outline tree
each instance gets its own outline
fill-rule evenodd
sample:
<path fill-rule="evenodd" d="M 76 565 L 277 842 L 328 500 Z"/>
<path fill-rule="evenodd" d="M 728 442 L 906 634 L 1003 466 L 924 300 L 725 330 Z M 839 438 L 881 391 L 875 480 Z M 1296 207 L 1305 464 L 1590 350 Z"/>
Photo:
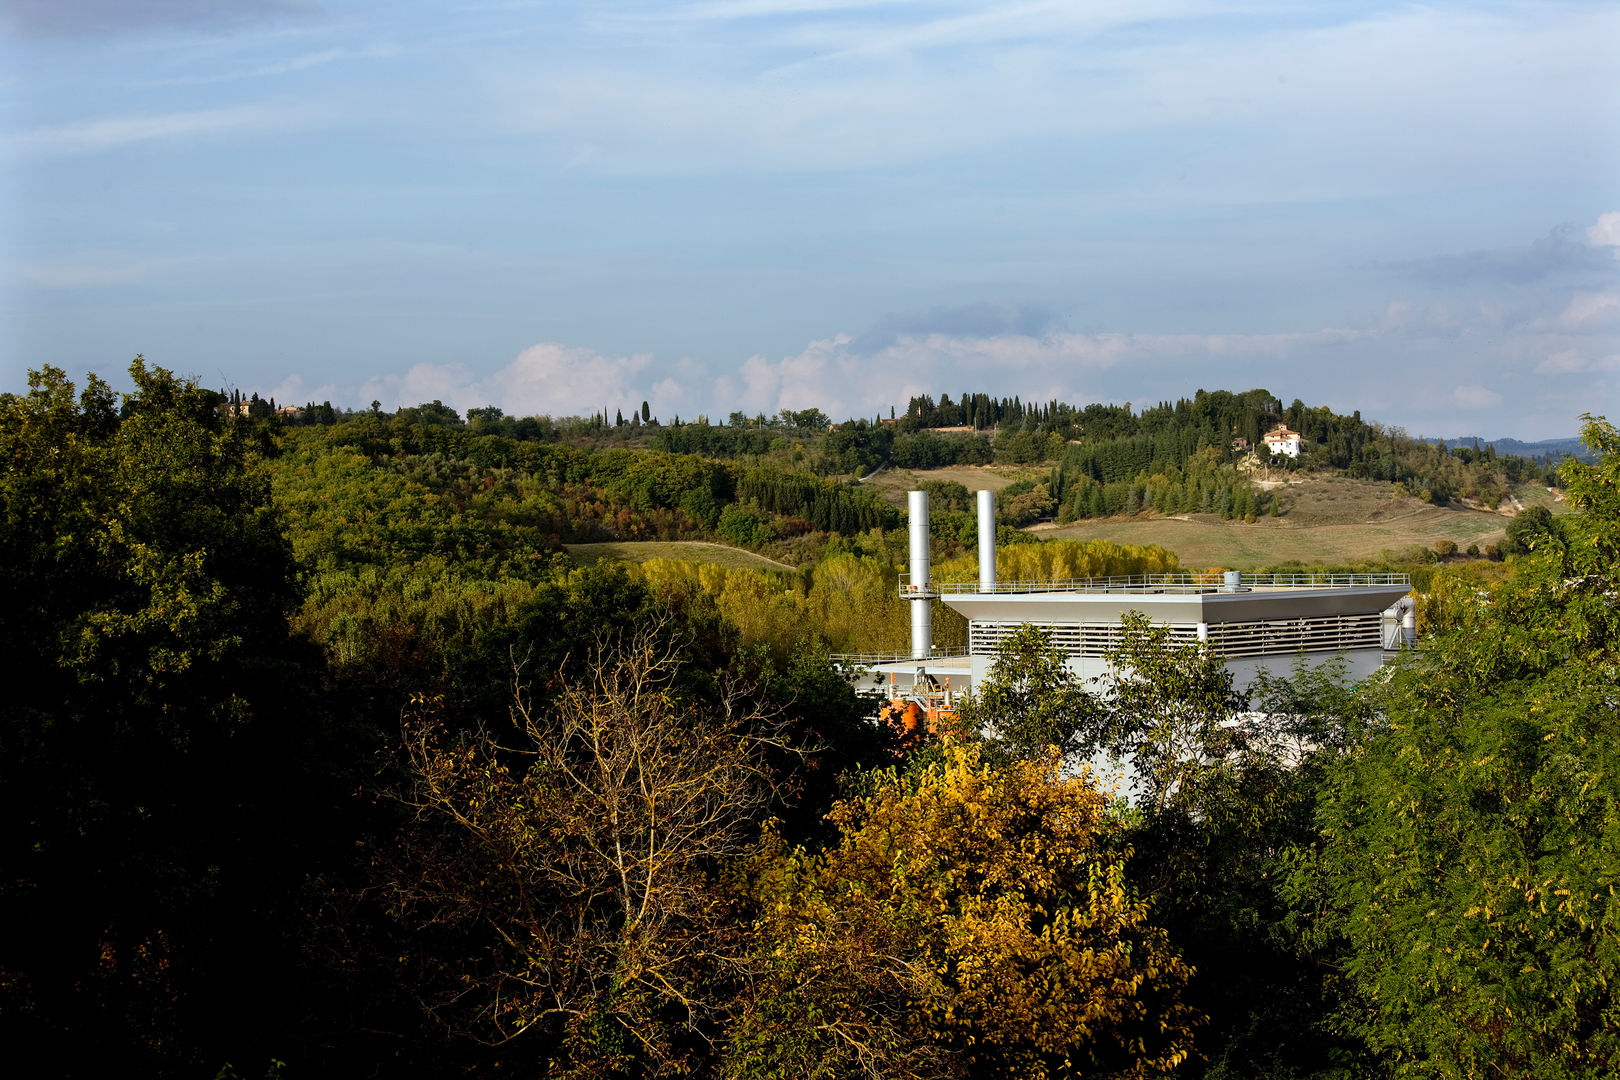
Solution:
<path fill-rule="evenodd" d="M 1066 776 L 1056 753 L 998 768 L 983 763 L 975 744 L 947 740 L 941 759 L 912 775 L 874 773 L 863 792 L 834 807 L 839 839 L 820 856 L 799 848 L 763 862 L 760 876 L 762 980 L 732 1031 L 727 1073 L 735 1077 L 1165 1076 L 1186 1058 L 1196 1017 L 1179 999 L 1190 973 L 1125 884 L 1123 854 L 1109 842 L 1105 799 L 1084 777 Z"/>
<path fill-rule="evenodd" d="M 409 956 L 409 976 L 429 1014 L 448 1031 L 491 1046 L 524 1038 L 524 1058 L 546 1060 L 563 1075 L 615 1075 L 628 1068 L 650 1076 L 682 1071 L 706 1056 L 746 947 L 741 928 L 731 916 L 718 878 L 757 851 L 758 819 L 770 793 L 762 759 L 771 731 L 734 693 L 705 702 L 679 693 L 675 650 L 646 633 L 615 647 L 600 643 L 585 678 L 565 681 L 545 708 L 536 708 L 520 667 L 514 686 L 510 748 L 485 731 L 453 734 L 428 699 L 416 699 L 401 728 L 410 780 L 399 796 L 414 814 L 414 824 L 385 865 L 384 892 L 406 941 L 427 946 Z"/>
<path fill-rule="evenodd" d="M 1571 458 L 1561 468 L 1567 499 L 1580 515 L 1576 520 L 1576 533 L 1570 558 L 1571 567 L 1584 574 L 1613 579 L 1620 564 L 1620 432 L 1603 418 L 1583 413 L 1583 440 L 1599 459 L 1591 465 Z"/>
<path fill-rule="evenodd" d="M 1326 760 L 1331 760 L 1375 726 L 1365 698 L 1346 687 L 1343 662 L 1298 662 L 1288 676 L 1261 675 L 1250 694 L 1237 692 L 1225 660 L 1201 642 L 1177 643 L 1168 631 L 1135 612 L 1123 619 L 1120 636 L 1108 653 L 1111 671 L 1101 679 L 1104 714 L 1080 741 L 1087 753 L 1104 752 L 1127 766 L 1132 800 L 1121 842 L 1134 852 L 1126 869 L 1170 939 L 1195 971 L 1184 1000 L 1210 1021 L 1199 1036 L 1200 1076 L 1231 1078 L 1333 1075 L 1360 1047 L 1323 1019 L 1336 999 L 1331 969 L 1302 937 L 1280 886 L 1292 847 L 1314 839 L 1312 813 Z"/>
<path fill-rule="evenodd" d="M 258 423 L 226 420 L 220 396 L 136 359 L 129 371 L 135 388 L 116 409 L 108 386 L 92 375 L 76 403 L 64 372 L 50 367 L 31 373 L 29 394 L 0 396 L 0 652 L 18 673 L 0 708 L 0 919 L 21 931 L 0 939 L 0 1031 L 25 1041 L 61 1075 L 187 1071 L 276 1031 L 274 997 L 287 991 L 277 929 L 266 920 L 301 874 L 296 847 L 309 843 L 308 775 L 300 761 L 315 711 L 305 693 L 320 669 L 288 634 L 287 615 L 298 594 L 293 562 L 258 461 L 266 446 Z M 257 961 L 251 987 L 238 974 L 250 950 Z"/>
<path fill-rule="evenodd" d="M 1245 708 L 1246 698 L 1234 689 L 1233 675 L 1223 659 L 1204 643 L 1173 644 L 1168 627 L 1154 625 L 1144 613 L 1135 610 L 1122 616 L 1121 633 L 1107 654 L 1110 670 L 1102 682 L 1110 717 L 1090 749 L 1107 751 L 1117 759 L 1131 761 L 1138 801 L 1150 814 L 1187 816 L 1204 811 L 1219 797 L 1235 757 L 1252 746 L 1243 729 L 1232 723 Z"/>
<path fill-rule="evenodd" d="M 1620 580 L 1620 441 L 1611 425 L 1588 416 L 1585 439 L 1604 456 L 1597 465 L 1565 464 L 1565 482 L 1577 514 L 1522 559 L 1517 578 L 1461 609 L 1455 625 L 1396 677 L 1384 705 L 1389 729 L 1340 761 L 1318 803 L 1320 846 L 1301 860 L 1290 881 L 1300 907 L 1341 942 L 1340 965 L 1357 998 L 1344 1021 L 1406 1077 L 1609 1076 L 1620 1070 L 1620 907 L 1612 887 L 1620 875 L 1620 726 L 1615 723 L 1620 684 L 1614 662 L 1620 622 L 1614 599 Z"/>
<path fill-rule="evenodd" d="M 1557 526 L 1550 512 L 1545 506 L 1528 506 L 1518 512 L 1506 527 L 1506 539 L 1501 549 L 1507 554 L 1522 554 L 1531 550 L 1537 542 L 1556 533 Z"/>
<path fill-rule="evenodd" d="M 1053 645 L 1050 630 L 1024 625 L 999 644 L 996 657 L 975 695 L 963 702 L 958 711 L 957 725 L 968 738 L 982 733 L 986 740 L 983 752 L 988 761 L 999 762 L 1042 759 L 1050 749 L 1065 754 L 1078 748 L 1082 739 L 1091 734 L 1104 715 L 1103 705 L 1069 670 L 1063 653 Z"/>
<path fill-rule="evenodd" d="M 1620 1070 L 1620 1003 L 1610 988 L 1620 973 L 1620 912 L 1610 890 L 1620 873 L 1620 790 L 1613 764 L 1620 756 L 1613 704 L 1620 687 L 1610 674 L 1596 679 L 1570 671 L 1510 684 L 1445 705 L 1425 700 L 1416 672 L 1404 681 L 1390 711 L 1391 731 L 1337 772 L 1318 809 L 1324 849 L 1300 879 L 1300 897 L 1322 904 L 1327 923 L 1345 938 L 1343 969 L 1367 1006 L 1349 1013 L 1355 1031 L 1394 1062 L 1399 1075 L 1449 1077 L 1478 1075 L 1601 1076 Z"/>

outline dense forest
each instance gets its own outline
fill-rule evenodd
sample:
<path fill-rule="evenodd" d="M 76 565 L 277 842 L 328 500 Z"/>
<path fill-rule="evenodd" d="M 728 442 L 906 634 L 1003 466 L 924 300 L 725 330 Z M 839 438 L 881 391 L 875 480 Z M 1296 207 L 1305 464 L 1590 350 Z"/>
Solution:
<path fill-rule="evenodd" d="M 502 466 L 542 477 L 553 495 L 533 507 L 548 516 L 558 541 L 712 535 L 757 550 L 775 547 L 795 563 L 814 561 L 816 545 L 795 540 L 810 533 L 848 535 L 896 527 L 895 513 L 855 480 L 887 467 L 918 469 L 997 463 L 1029 469 L 999 503 L 1000 520 L 1009 525 L 1139 514 L 1207 514 L 1248 521 L 1285 511 L 1255 478 L 1305 469 L 1382 482 L 1429 502 L 1497 509 L 1519 482 L 1557 480 L 1552 464 L 1497 453 L 1492 445 L 1453 448 L 1297 401 L 1286 407 L 1265 389 L 1240 393 L 1199 391 L 1192 397 L 1135 410 L 1129 405 L 1032 403 L 980 394 L 913 397 L 900 417 L 832 423 L 820 410 L 784 411 L 774 417 L 733 413 L 724 424 L 657 420 L 646 406 L 583 418 L 507 417 L 494 407 L 469 410 L 466 418 L 437 402 L 386 414 L 336 410 L 328 403 L 276 409 L 274 402 L 232 395 L 226 410 L 271 422 L 316 455 L 333 445 L 349 446 L 370 458 L 426 457 L 438 468 L 445 458 L 475 470 Z M 1267 453 L 1261 436 L 1278 425 L 1300 433 L 1305 451 L 1297 457 Z"/>
<path fill-rule="evenodd" d="M 1600 1077 L 1620 1072 L 1620 771 L 1620 433 L 1599 417 L 1584 429 L 1595 463 L 1565 462 L 1558 475 L 1573 513 L 1515 518 L 1505 561 L 1487 576 L 1427 568 L 1424 648 L 1358 686 L 1333 665 L 1276 671 L 1241 693 L 1218 657 L 1129 618 L 1105 687 L 1081 686 L 1039 631 L 1016 634 L 954 724 L 933 734 L 890 730 L 827 659 L 829 652 L 896 647 L 907 631 L 894 580 L 904 548 L 897 512 L 855 474 L 926 459 L 1018 461 L 1042 472 L 1000 499 L 1008 579 L 1155 572 L 1178 566 L 1163 548 L 1033 540 L 1012 527 L 1036 513 L 1252 512 L 1231 443 L 1285 422 L 1308 438 L 1305 460 L 1267 467 L 1336 469 L 1448 497 L 1486 498 L 1540 465 L 1439 447 L 1263 394 L 1209 394 L 1140 411 L 966 395 L 914 400 L 903 417 L 833 424 L 818 412 L 661 424 L 645 406 L 611 417 L 510 419 L 497 411 L 289 409 L 212 391 L 136 360 L 129 395 L 48 367 L 0 402 L 0 638 L 17 674 L 0 713 L 0 1028 L 47 1072 L 67 1076 L 443 1076 L 505 1072 L 576 1077 Z M 780 558 L 782 570 L 579 561 L 569 545 L 607 539 L 716 539 Z M 974 575 L 966 488 L 936 487 L 935 551 L 940 579 Z M 1128 805 L 1065 762 L 1100 752 L 1136 761 L 1144 794 Z"/>
<path fill-rule="evenodd" d="M 1092 403 L 1081 409 L 1056 400 L 1041 404 L 964 393 L 955 404 L 948 395 L 914 397 L 895 429 L 924 436 L 932 429 L 964 425 L 976 430 L 998 429 L 993 442 L 996 459 L 1012 462 L 1055 461 L 1047 492 L 1060 521 L 1143 511 L 1219 513 L 1224 519 L 1249 517 L 1272 508 L 1254 493 L 1238 463 L 1264 464 L 1268 468 L 1315 468 L 1397 484 L 1426 501 L 1443 504 L 1457 497 L 1495 508 L 1516 482 L 1549 475 L 1547 465 L 1496 453 L 1492 446 L 1453 449 L 1363 421 L 1358 412 L 1345 416 L 1295 401 L 1287 407 L 1262 389 L 1239 394 L 1215 390 L 1141 409 Z M 1301 434 L 1306 450 L 1300 458 L 1267 454 L 1262 435 L 1279 425 Z M 962 462 L 989 460 L 986 438 L 961 440 Z"/>

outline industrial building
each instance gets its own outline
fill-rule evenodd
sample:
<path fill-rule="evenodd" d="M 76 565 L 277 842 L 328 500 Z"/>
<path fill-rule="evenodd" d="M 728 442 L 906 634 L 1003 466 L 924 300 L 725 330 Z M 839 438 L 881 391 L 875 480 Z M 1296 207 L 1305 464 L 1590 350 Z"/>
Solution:
<path fill-rule="evenodd" d="M 1174 641 L 1207 643 L 1226 659 L 1239 690 L 1249 685 L 1262 667 L 1280 672 L 1302 655 L 1307 661 L 1343 655 L 1352 679 L 1362 679 L 1383 664 L 1393 651 L 1412 645 L 1416 633 L 1407 574 L 1246 573 L 1190 574 L 1042 582 L 997 582 L 993 492 L 977 494 L 979 575 L 977 582 L 936 583 L 931 578 L 928 494 L 909 492 L 909 572 L 899 579 L 900 596 L 912 603 L 910 655 L 847 655 L 834 658 L 848 664 L 857 687 L 888 692 L 895 700 L 914 700 L 927 708 L 945 708 L 983 681 L 1004 637 L 1025 623 L 1048 629 L 1075 674 L 1087 680 L 1107 672 L 1106 652 L 1119 636 L 1122 615 L 1135 609 L 1169 630 Z M 932 643 L 932 604 L 936 598 L 967 618 L 967 647 L 938 650 Z"/>

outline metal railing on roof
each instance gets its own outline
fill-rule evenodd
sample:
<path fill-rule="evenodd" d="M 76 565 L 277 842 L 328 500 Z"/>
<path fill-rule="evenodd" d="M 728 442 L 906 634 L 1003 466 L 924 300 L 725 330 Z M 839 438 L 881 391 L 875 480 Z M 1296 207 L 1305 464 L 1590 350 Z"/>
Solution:
<path fill-rule="evenodd" d="M 856 653 L 833 653 L 829 658 L 832 662 L 856 666 L 866 666 L 882 663 L 909 662 L 914 660 L 919 663 L 925 663 L 931 660 L 966 657 L 971 654 L 967 646 L 947 647 L 939 647 L 935 646 L 927 658 L 916 658 L 907 650 L 888 652 Z"/>
<path fill-rule="evenodd" d="M 1411 587 L 1410 575 L 1403 573 L 1337 573 L 1305 572 L 1241 573 L 1235 583 L 1219 574 L 1199 573 L 1177 573 L 1036 581 L 999 581 L 988 590 L 975 580 L 959 582 L 929 582 L 925 590 L 911 588 L 908 573 L 899 578 L 899 595 L 903 598 L 940 594 L 1000 594 L 1055 593 L 1164 595 L 1200 595 L 1236 592 L 1338 589 L 1400 586 Z"/>

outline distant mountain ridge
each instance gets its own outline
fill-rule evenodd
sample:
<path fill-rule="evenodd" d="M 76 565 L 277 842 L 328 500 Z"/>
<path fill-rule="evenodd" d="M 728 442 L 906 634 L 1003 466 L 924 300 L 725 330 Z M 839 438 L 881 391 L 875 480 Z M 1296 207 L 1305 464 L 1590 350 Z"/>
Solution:
<path fill-rule="evenodd" d="M 1566 456 L 1574 456 L 1578 459 L 1587 462 L 1595 462 L 1595 457 L 1581 441 L 1575 437 L 1526 442 L 1511 438 L 1487 439 L 1475 436 L 1444 439 L 1445 444 L 1451 448 L 1494 445 L 1497 455 L 1514 455 L 1532 459 L 1549 459 L 1554 462 L 1560 461 Z"/>

